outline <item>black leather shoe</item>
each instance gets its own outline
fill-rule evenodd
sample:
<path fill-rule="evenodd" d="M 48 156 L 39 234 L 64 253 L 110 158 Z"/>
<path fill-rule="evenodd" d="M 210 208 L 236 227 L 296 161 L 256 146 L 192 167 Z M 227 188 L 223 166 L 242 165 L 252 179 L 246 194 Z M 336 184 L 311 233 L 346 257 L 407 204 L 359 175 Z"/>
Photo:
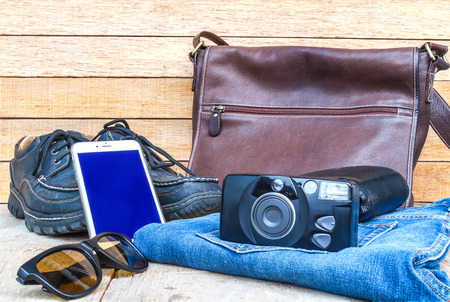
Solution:
<path fill-rule="evenodd" d="M 10 172 L 11 176 L 10 193 L 8 204 L 8 209 L 16 218 L 25 219 L 25 224 L 30 231 L 40 234 L 61 234 L 82 231 L 86 229 L 83 209 L 72 165 L 70 146 L 76 142 L 89 141 L 81 133 L 69 131 L 57 130 L 52 133 L 37 137 L 28 136 L 23 138 L 16 144 L 14 156 L 10 163 Z"/>
<path fill-rule="evenodd" d="M 103 141 L 132 139 L 140 143 L 146 158 L 153 183 L 166 220 L 190 218 L 206 215 L 220 210 L 221 192 L 217 178 L 195 176 L 195 174 L 159 147 L 155 146 L 144 137 L 133 132 L 126 121 L 122 119 L 118 119 L 105 124 L 103 129 L 99 133 L 93 140 Z M 185 177 L 175 172 L 171 167 L 176 165 L 193 177 Z M 164 156 L 169 162 L 163 161 L 160 155 Z"/>

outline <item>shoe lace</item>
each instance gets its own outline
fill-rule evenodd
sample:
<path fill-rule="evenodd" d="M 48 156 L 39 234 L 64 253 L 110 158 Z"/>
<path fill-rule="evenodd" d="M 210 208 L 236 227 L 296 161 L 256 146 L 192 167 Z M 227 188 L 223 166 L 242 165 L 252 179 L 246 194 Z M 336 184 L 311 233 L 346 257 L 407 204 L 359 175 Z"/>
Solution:
<path fill-rule="evenodd" d="M 56 165 L 66 156 L 70 154 L 70 148 L 73 144 L 77 142 L 86 141 L 85 137 L 79 133 L 71 131 L 56 130 L 39 143 L 37 147 L 39 151 L 36 154 L 36 162 L 38 162 L 38 165 L 36 165 L 32 173 L 33 176 L 35 176 L 41 168 L 43 163 L 44 158 L 51 148 L 53 148 L 51 152 L 58 155 L 55 160 Z M 54 147 L 55 143 L 62 140 L 65 142 L 57 147 Z M 62 149 L 66 147 L 69 147 L 65 150 L 61 152 L 59 151 Z"/>
<path fill-rule="evenodd" d="M 173 174 L 177 174 L 171 167 L 175 165 L 179 167 L 187 173 L 191 175 L 196 177 L 197 175 L 178 161 L 173 158 L 172 156 L 162 149 L 156 146 L 149 141 L 144 137 L 133 132 L 130 128 L 127 122 L 123 119 L 116 119 L 112 121 L 105 124 L 103 129 L 93 138 L 93 141 L 103 134 L 110 131 L 117 132 L 123 135 L 120 140 L 131 139 L 137 141 L 141 146 L 150 165 L 152 169 L 159 169 L 161 168 Z M 166 158 L 169 162 L 163 160 L 160 155 Z"/>

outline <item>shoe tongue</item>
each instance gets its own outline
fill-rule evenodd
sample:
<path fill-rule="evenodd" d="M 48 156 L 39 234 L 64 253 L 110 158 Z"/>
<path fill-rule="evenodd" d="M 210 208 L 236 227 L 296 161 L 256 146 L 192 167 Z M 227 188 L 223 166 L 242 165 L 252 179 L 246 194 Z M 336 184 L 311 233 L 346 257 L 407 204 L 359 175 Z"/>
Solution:
<path fill-rule="evenodd" d="M 118 132 L 112 131 L 107 131 L 101 135 L 97 140 L 100 141 L 108 141 L 121 140 L 121 138 L 125 136 L 125 135 Z"/>

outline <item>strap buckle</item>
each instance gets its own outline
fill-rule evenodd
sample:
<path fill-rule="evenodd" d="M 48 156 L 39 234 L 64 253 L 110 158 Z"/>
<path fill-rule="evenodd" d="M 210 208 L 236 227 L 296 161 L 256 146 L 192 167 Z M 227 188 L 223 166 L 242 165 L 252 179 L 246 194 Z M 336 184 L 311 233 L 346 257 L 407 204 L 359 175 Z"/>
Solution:
<path fill-rule="evenodd" d="M 200 41 L 190 54 L 193 57 L 204 44 L 204 41 Z"/>
<path fill-rule="evenodd" d="M 438 58 L 434 55 L 428 42 L 424 44 L 424 47 L 426 51 L 430 57 L 433 62 L 435 62 Z M 445 62 L 445 63 L 449 64 L 449 62 L 446 57 L 447 56 L 443 55 L 442 58 Z"/>
<path fill-rule="evenodd" d="M 437 60 L 437 59 L 433 53 L 432 52 L 428 42 L 424 44 L 425 49 L 433 62 Z"/>

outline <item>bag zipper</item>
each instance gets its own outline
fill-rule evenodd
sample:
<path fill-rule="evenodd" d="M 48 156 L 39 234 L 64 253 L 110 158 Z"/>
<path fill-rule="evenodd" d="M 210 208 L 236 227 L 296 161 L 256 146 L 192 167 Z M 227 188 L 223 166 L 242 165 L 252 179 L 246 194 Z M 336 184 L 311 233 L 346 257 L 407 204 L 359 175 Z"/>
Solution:
<path fill-rule="evenodd" d="M 297 116 L 328 116 L 357 115 L 376 114 L 397 115 L 398 111 L 398 107 L 386 107 L 388 106 L 374 107 L 344 108 L 281 108 L 261 107 L 257 107 L 233 105 L 214 105 L 212 109 L 212 113 L 209 125 L 209 134 L 212 136 L 216 136 L 219 134 L 221 126 L 221 117 L 222 113 L 227 112 L 247 114 L 258 115 L 274 115 Z"/>

